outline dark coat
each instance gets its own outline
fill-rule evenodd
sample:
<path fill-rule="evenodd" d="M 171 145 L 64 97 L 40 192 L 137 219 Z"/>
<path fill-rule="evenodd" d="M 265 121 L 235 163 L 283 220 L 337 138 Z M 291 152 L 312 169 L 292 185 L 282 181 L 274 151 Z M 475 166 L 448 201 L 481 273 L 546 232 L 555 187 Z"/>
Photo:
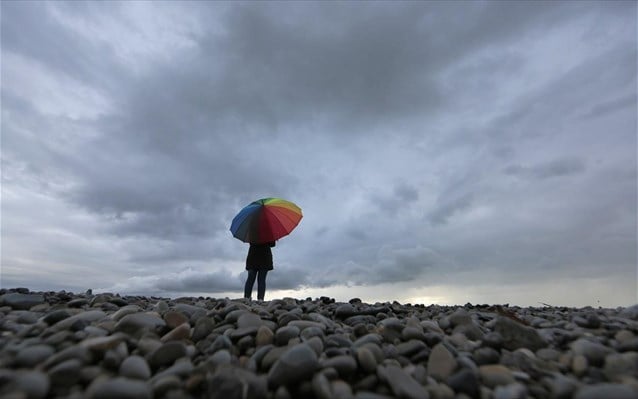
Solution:
<path fill-rule="evenodd" d="M 273 270 L 273 264 L 272 253 L 270 248 L 275 246 L 275 242 L 269 242 L 271 243 L 259 244 L 250 244 L 250 246 L 246 260 L 246 270 Z"/>

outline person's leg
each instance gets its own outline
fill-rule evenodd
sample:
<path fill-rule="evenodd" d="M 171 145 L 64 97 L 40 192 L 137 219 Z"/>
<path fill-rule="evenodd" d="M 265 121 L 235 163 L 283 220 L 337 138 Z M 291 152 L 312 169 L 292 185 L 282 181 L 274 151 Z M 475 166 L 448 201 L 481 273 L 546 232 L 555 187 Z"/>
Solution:
<path fill-rule="evenodd" d="M 244 298 L 251 298 L 253 286 L 254 286 L 255 279 L 257 275 L 257 270 L 249 270 L 245 285 L 244 296 Z"/>
<path fill-rule="evenodd" d="M 267 270 L 259 270 L 257 282 L 258 284 L 258 300 L 264 300 L 266 287 L 266 282 Z"/>

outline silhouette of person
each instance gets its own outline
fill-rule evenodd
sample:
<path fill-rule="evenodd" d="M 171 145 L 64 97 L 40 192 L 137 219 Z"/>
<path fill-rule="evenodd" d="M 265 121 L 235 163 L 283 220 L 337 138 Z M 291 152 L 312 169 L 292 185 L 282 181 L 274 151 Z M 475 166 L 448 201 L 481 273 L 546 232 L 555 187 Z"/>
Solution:
<path fill-rule="evenodd" d="M 266 278 L 268 271 L 273 270 L 273 263 L 271 247 L 275 247 L 275 241 L 262 244 L 250 244 L 249 250 L 246 260 L 246 269 L 248 273 L 247 279 L 245 284 L 244 295 L 245 298 L 251 299 L 252 291 L 254 284 L 256 278 L 258 287 L 257 299 L 263 301 L 264 299 L 266 287 Z"/>

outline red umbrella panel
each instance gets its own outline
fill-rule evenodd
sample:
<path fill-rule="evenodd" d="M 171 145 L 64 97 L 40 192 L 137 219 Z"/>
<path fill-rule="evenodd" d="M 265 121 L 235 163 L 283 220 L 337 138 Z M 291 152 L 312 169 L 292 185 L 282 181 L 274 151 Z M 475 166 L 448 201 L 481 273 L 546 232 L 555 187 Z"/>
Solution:
<path fill-rule="evenodd" d="M 289 234 L 299 223 L 303 216 L 300 208 L 292 202 L 277 198 L 264 198 L 253 202 L 242 209 L 233 219 L 230 230 L 235 237 L 244 242 L 256 244 L 260 244 L 275 241 Z"/>

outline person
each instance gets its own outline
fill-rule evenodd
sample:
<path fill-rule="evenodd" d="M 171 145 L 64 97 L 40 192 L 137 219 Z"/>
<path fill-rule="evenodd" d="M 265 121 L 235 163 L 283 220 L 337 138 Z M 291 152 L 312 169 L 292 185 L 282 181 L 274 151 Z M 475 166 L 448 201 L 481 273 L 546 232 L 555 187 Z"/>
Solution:
<path fill-rule="evenodd" d="M 269 270 L 273 270 L 273 262 L 271 248 L 275 246 L 275 241 L 262 244 L 250 244 L 249 250 L 246 260 L 246 269 L 248 273 L 247 279 L 245 284 L 244 297 L 245 298 L 251 299 L 255 279 L 257 279 L 258 292 L 257 297 L 258 300 L 263 301 L 265 296 L 266 284 L 266 276 Z"/>

